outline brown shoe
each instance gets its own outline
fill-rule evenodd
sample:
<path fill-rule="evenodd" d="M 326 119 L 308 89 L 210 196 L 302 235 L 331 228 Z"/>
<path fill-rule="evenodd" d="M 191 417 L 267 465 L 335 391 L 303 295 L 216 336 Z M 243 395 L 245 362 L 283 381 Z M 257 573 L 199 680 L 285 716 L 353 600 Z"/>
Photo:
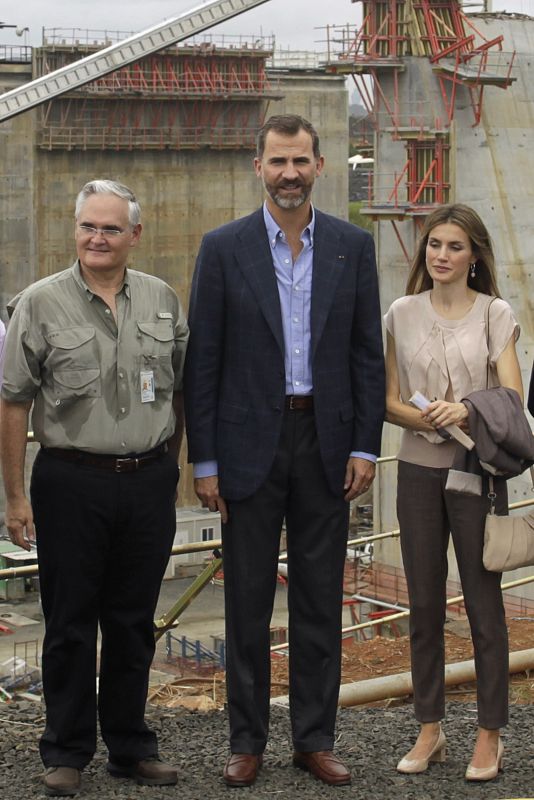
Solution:
<path fill-rule="evenodd" d="M 45 793 L 50 796 L 72 796 L 78 793 L 81 787 L 81 772 L 79 769 L 65 766 L 57 766 L 48 768 L 42 778 L 45 789 Z"/>
<path fill-rule="evenodd" d="M 107 770 L 113 777 L 120 778 L 130 778 L 134 780 L 140 785 L 154 786 L 175 785 L 178 779 L 177 770 L 173 767 L 160 761 L 158 757 L 145 759 L 130 765 L 120 765 L 115 763 L 110 760 L 107 764 Z"/>
<path fill-rule="evenodd" d="M 294 752 L 293 757 L 293 764 L 297 767 L 309 771 L 314 777 L 328 785 L 340 786 L 351 784 L 351 777 L 350 773 L 341 761 L 336 757 L 332 751 L 318 751 L 316 752 Z"/>
<path fill-rule="evenodd" d="M 255 781 L 257 777 L 263 761 L 263 755 L 236 753 L 232 753 L 229 757 L 223 771 L 223 777 L 226 784 L 231 787 L 243 787 L 252 785 Z"/>

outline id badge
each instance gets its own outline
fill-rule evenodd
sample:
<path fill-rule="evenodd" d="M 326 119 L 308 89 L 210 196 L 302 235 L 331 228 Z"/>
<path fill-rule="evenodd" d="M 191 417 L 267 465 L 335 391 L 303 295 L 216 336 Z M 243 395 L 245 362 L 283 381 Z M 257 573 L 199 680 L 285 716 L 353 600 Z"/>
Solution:
<path fill-rule="evenodd" d="M 154 374 L 152 370 L 140 370 L 141 396 L 141 403 L 154 402 L 155 400 L 155 393 Z"/>

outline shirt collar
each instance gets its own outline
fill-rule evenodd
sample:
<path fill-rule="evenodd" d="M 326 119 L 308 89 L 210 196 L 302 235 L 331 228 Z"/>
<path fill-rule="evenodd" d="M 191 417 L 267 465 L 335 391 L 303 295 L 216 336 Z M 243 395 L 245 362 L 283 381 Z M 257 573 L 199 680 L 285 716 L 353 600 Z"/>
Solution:
<path fill-rule="evenodd" d="M 87 294 L 89 300 L 92 300 L 94 296 L 94 292 L 88 286 L 84 279 L 81 271 L 79 259 L 77 259 L 72 268 L 73 277 L 78 286 Z M 126 269 L 123 283 L 120 291 L 124 291 L 125 295 L 129 300 L 130 296 L 129 271 Z"/>
<path fill-rule="evenodd" d="M 282 230 L 270 213 L 265 202 L 263 208 L 263 214 L 269 241 L 271 248 L 274 248 L 279 238 L 285 241 L 285 236 Z M 315 212 L 312 204 L 311 209 L 312 215 L 309 223 L 302 232 L 301 239 L 306 243 L 313 247 L 315 222 Z"/>

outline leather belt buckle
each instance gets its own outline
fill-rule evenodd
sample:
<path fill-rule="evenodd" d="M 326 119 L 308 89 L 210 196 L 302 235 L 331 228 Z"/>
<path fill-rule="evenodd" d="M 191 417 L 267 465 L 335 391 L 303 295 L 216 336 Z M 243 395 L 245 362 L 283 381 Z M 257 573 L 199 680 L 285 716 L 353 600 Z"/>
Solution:
<path fill-rule="evenodd" d="M 138 469 L 139 465 L 139 458 L 116 458 L 115 464 L 114 471 L 118 473 L 130 472 Z"/>
<path fill-rule="evenodd" d="M 285 402 L 285 408 L 290 411 L 312 411 L 314 406 L 313 396 L 311 395 L 286 395 Z"/>

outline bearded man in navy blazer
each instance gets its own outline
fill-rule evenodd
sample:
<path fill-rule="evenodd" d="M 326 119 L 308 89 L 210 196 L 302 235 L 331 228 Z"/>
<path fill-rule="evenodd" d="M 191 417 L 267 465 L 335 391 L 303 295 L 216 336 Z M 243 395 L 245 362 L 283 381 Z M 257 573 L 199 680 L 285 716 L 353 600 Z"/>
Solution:
<path fill-rule="evenodd" d="M 350 784 L 350 773 L 332 751 L 340 677 L 342 589 L 350 501 L 369 488 L 374 477 L 384 414 L 384 371 L 377 275 L 373 242 L 368 232 L 312 208 L 311 188 L 324 167 L 317 133 L 308 121 L 293 115 L 271 117 L 259 132 L 254 170 L 266 189 L 265 205 L 252 214 L 208 233 L 202 240 L 191 291 L 189 348 L 186 359 L 185 388 L 189 460 L 194 462 L 196 492 L 204 507 L 220 511 L 223 523 L 228 698 L 231 754 L 222 773 L 228 786 L 249 786 L 257 777 L 268 735 L 270 688 L 270 651 L 269 628 L 275 593 L 281 529 L 285 518 L 287 530 L 290 688 L 290 709 L 294 749 L 293 763 L 329 785 Z"/>

